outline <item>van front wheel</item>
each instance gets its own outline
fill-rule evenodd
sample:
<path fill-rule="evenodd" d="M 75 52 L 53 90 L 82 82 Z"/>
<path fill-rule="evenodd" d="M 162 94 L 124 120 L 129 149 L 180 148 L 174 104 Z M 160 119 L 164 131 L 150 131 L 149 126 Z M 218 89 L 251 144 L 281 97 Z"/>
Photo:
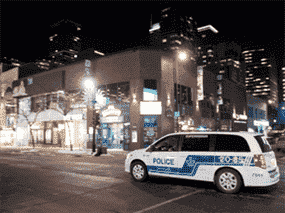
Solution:
<path fill-rule="evenodd" d="M 146 167 L 142 162 L 136 161 L 138 162 L 134 162 L 131 167 L 131 172 L 132 176 L 135 181 L 140 182 L 144 181 L 147 177 L 148 176 Z"/>
<path fill-rule="evenodd" d="M 240 175 L 235 171 L 231 169 L 226 168 L 221 170 L 217 173 L 217 174 L 215 178 L 215 183 L 217 187 L 221 192 L 229 194 L 237 193 L 240 189 L 242 185 L 242 181 Z"/>

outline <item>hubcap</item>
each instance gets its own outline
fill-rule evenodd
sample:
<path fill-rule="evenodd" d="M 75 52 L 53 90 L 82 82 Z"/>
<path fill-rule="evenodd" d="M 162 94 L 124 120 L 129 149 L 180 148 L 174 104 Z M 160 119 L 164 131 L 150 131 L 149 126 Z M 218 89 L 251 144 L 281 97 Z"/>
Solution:
<path fill-rule="evenodd" d="M 136 179 L 142 179 L 144 175 L 144 170 L 142 166 L 138 164 L 134 166 L 133 169 L 133 174 Z"/>
<path fill-rule="evenodd" d="M 237 179 L 235 175 L 229 172 L 226 172 L 222 174 L 219 178 L 219 182 L 221 186 L 224 190 L 228 191 L 233 190 L 237 187 Z"/>

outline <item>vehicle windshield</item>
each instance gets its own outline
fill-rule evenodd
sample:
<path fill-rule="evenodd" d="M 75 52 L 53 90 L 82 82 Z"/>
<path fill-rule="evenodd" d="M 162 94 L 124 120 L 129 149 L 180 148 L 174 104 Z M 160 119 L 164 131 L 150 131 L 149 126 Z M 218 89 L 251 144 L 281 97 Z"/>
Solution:
<path fill-rule="evenodd" d="M 260 135 L 262 136 L 254 136 L 254 137 L 257 141 L 263 153 L 264 152 L 268 152 L 272 151 L 272 149 L 269 143 L 265 137 L 263 136 L 265 135 Z"/>

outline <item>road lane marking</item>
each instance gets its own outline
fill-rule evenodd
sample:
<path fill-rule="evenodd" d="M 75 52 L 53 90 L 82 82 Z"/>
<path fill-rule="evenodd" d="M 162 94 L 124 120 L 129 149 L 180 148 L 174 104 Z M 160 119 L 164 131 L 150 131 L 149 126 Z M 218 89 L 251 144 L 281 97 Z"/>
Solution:
<path fill-rule="evenodd" d="M 189 196 L 190 196 L 197 193 L 204 191 L 202 190 L 197 190 L 199 191 L 192 192 L 188 194 L 172 199 L 159 204 L 157 204 L 153 206 L 147 208 L 136 212 L 134 213 L 140 213 L 148 211 L 156 208 L 161 206 L 172 202 L 186 197 Z"/>
<path fill-rule="evenodd" d="M 96 176 L 84 174 L 75 173 L 65 172 L 57 172 L 57 173 L 66 175 L 71 176 L 77 178 L 85 179 L 89 180 L 98 181 L 109 182 L 116 183 L 120 183 L 124 182 L 123 180 L 115 178 L 110 177 Z"/>

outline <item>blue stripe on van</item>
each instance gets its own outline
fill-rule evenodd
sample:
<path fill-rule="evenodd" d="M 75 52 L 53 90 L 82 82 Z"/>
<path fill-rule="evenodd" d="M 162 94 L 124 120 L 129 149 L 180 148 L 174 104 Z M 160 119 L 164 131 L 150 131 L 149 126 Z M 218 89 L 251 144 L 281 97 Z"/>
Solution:
<path fill-rule="evenodd" d="M 176 175 L 189 176 L 195 176 L 199 167 L 202 165 L 224 166 L 244 166 L 246 162 L 245 161 L 246 157 L 238 156 L 208 156 L 189 155 L 186 159 L 182 167 L 183 168 L 178 168 L 162 166 L 147 166 L 148 172 L 159 173 Z M 254 162 L 252 157 L 252 160 L 249 166 L 255 166 Z"/>

